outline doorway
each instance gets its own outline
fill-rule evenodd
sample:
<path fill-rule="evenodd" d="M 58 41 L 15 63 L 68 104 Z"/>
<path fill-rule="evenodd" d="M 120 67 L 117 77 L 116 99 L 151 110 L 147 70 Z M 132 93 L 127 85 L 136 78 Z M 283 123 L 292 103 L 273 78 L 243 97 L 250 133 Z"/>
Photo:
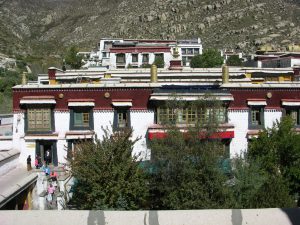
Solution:
<path fill-rule="evenodd" d="M 58 164 L 57 153 L 56 141 L 47 141 L 41 140 L 43 141 L 38 140 L 40 141 L 36 141 L 36 155 L 40 156 L 42 162 L 46 161 L 46 151 L 49 151 L 50 154 L 49 163 L 55 166 L 59 165 Z"/>

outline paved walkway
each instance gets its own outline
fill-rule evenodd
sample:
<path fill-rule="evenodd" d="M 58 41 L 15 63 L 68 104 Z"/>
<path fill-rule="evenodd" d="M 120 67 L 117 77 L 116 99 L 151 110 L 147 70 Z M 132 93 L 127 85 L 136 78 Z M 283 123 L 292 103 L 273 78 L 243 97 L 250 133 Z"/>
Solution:
<path fill-rule="evenodd" d="M 0 176 L 0 207 L 1 207 L 5 204 L 11 199 L 17 195 L 25 189 L 32 183 L 37 179 L 37 174 L 35 173 L 28 172 L 26 168 L 24 167 L 17 167 L 4 175 Z"/>

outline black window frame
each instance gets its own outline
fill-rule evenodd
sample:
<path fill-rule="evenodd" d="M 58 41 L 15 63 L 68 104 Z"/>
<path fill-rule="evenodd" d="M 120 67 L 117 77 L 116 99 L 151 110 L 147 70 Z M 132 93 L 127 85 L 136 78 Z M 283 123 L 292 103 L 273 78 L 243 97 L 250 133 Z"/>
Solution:
<path fill-rule="evenodd" d="M 77 106 L 75 107 L 71 107 L 70 110 L 70 124 L 69 126 L 70 130 L 94 130 L 94 124 L 93 111 L 93 107 L 87 106 L 81 107 L 83 106 Z M 75 114 L 74 116 L 75 111 L 77 113 L 89 113 L 89 126 L 75 126 L 74 122 L 75 122 L 74 118 Z"/>
<path fill-rule="evenodd" d="M 26 111 L 24 115 L 24 131 L 26 135 L 29 134 L 50 134 L 54 132 L 55 130 L 55 126 L 54 111 L 54 107 L 53 105 L 45 104 L 42 105 L 38 104 L 29 104 L 31 105 L 26 105 L 25 109 Z M 50 109 L 50 130 L 29 130 L 28 117 L 28 109 L 44 109 L 46 108 Z"/>
<path fill-rule="evenodd" d="M 124 129 L 128 129 L 131 128 L 131 117 L 130 108 L 126 107 L 117 107 L 119 108 L 115 108 L 114 113 L 113 126 L 113 130 L 115 131 L 119 131 Z M 126 113 L 127 121 L 127 125 L 124 127 L 119 127 L 118 119 L 119 113 Z"/>
<path fill-rule="evenodd" d="M 139 54 L 138 53 L 134 53 L 130 56 L 132 57 L 132 63 L 138 63 L 139 59 L 138 61 Z M 136 61 L 133 60 L 134 58 L 135 55 L 136 57 Z"/>
<path fill-rule="evenodd" d="M 287 110 L 295 110 L 297 113 L 297 121 L 295 122 L 295 126 L 298 127 L 300 127 L 300 107 L 294 106 L 285 106 L 283 111 L 283 115 L 285 116 L 289 115 L 287 114 Z"/>
<path fill-rule="evenodd" d="M 148 53 L 143 53 L 142 56 L 142 63 L 145 64 L 149 64 L 149 58 L 150 58 Z M 143 60 L 146 58 L 147 58 L 147 60 Z"/>
<path fill-rule="evenodd" d="M 263 129 L 265 125 L 264 117 L 265 107 L 266 106 L 255 105 L 254 105 L 249 108 L 248 119 L 248 128 L 251 129 Z M 257 125 L 258 124 L 253 124 L 252 121 L 252 113 L 254 109 L 257 110 L 258 108 L 260 115 L 261 124 Z"/>
<path fill-rule="evenodd" d="M 126 54 L 124 53 L 120 53 L 116 54 L 116 64 L 126 64 Z M 119 62 L 119 60 L 118 62 L 119 57 L 123 59 L 123 60 Z"/>

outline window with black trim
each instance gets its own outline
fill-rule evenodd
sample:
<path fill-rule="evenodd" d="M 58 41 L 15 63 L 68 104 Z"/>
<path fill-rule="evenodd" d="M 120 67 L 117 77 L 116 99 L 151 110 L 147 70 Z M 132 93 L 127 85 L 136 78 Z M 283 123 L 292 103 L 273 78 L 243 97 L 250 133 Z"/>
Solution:
<path fill-rule="evenodd" d="M 157 120 L 158 124 L 195 124 L 198 122 L 201 124 L 206 124 L 212 122 L 216 122 L 220 124 L 228 122 L 227 121 L 227 111 L 225 107 L 221 107 L 211 108 L 210 107 L 204 108 L 188 107 L 176 109 L 174 109 L 162 106 L 157 108 Z"/>
<path fill-rule="evenodd" d="M 123 53 L 119 53 L 121 54 L 117 54 L 116 57 L 116 63 L 118 64 L 122 64 L 126 63 L 125 54 Z"/>
<path fill-rule="evenodd" d="M 300 108 L 296 107 L 286 107 L 285 110 L 285 115 L 290 116 L 293 120 L 296 126 L 299 126 L 300 124 Z"/>
<path fill-rule="evenodd" d="M 25 119 L 25 132 L 28 133 L 45 133 L 52 132 L 54 129 L 54 119 L 53 112 L 51 108 L 46 106 L 33 106 L 27 108 Z"/>
<path fill-rule="evenodd" d="M 260 129 L 264 127 L 264 107 L 260 106 L 251 106 L 249 112 L 249 128 L 252 129 Z"/>
<path fill-rule="evenodd" d="M 130 110 L 128 109 L 116 109 L 114 113 L 114 121 L 113 126 L 115 130 L 117 130 L 129 128 L 131 127 L 130 122 Z"/>
<path fill-rule="evenodd" d="M 70 116 L 70 130 L 93 130 L 94 126 L 93 115 L 93 111 L 91 107 L 75 107 L 71 109 Z"/>
<path fill-rule="evenodd" d="M 142 57 L 142 63 L 144 64 L 148 64 L 149 62 L 149 54 L 143 54 Z"/>
<path fill-rule="evenodd" d="M 137 63 L 138 61 L 138 54 L 132 54 L 132 63 Z"/>

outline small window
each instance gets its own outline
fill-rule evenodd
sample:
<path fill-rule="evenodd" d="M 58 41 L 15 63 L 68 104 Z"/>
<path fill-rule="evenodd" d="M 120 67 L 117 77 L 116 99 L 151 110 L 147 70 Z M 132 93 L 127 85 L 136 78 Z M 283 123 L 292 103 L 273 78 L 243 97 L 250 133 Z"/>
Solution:
<path fill-rule="evenodd" d="M 107 57 L 107 53 L 105 52 L 103 52 L 102 55 L 103 58 L 106 58 Z"/>
<path fill-rule="evenodd" d="M 89 112 L 74 112 L 74 126 L 77 127 L 88 127 L 89 125 Z"/>
<path fill-rule="evenodd" d="M 118 109 L 115 111 L 114 128 L 116 130 L 124 129 L 126 128 L 130 128 L 130 113 L 129 109 Z"/>
<path fill-rule="evenodd" d="M 188 48 L 187 50 L 187 54 L 193 54 L 193 49 L 192 48 Z"/>
<path fill-rule="evenodd" d="M 299 117 L 299 109 L 297 108 L 286 108 L 285 110 L 285 114 L 291 117 L 293 120 L 295 124 L 296 125 L 300 125 L 299 120 L 300 122 Z"/>
<path fill-rule="evenodd" d="M 149 54 L 143 54 L 142 61 L 143 64 L 148 64 L 149 62 Z"/>
<path fill-rule="evenodd" d="M 52 113 L 50 108 L 31 108 L 27 109 L 27 131 L 30 132 L 43 132 L 52 131 Z"/>
<path fill-rule="evenodd" d="M 249 117 L 250 115 L 249 122 L 249 128 L 252 129 L 259 129 L 263 128 L 264 124 L 264 108 L 262 107 L 251 107 Z"/>
<path fill-rule="evenodd" d="M 116 59 L 116 63 L 122 64 L 126 63 L 125 56 L 125 54 L 121 53 L 123 54 L 117 54 Z"/>
<path fill-rule="evenodd" d="M 157 59 L 164 61 L 164 54 L 160 53 L 159 54 L 155 54 L 155 60 L 159 60 Z"/>
<path fill-rule="evenodd" d="M 194 54 L 197 55 L 200 53 L 199 50 L 199 48 L 194 48 Z"/>
<path fill-rule="evenodd" d="M 187 53 L 187 49 L 186 48 L 182 48 L 181 51 L 182 55 L 185 55 Z"/>
<path fill-rule="evenodd" d="M 133 63 L 137 63 L 138 61 L 138 54 L 132 54 L 132 61 Z"/>
<path fill-rule="evenodd" d="M 93 128 L 93 112 L 91 108 L 89 107 L 85 108 L 81 107 L 79 107 L 71 109 L 70 130 L 92 130 Z"/>
<path fill-rule="evenodd" d="M 183 66 L 186 66 L 187 64 L 187 57 L 183 56 L 182 59 Z"/>

